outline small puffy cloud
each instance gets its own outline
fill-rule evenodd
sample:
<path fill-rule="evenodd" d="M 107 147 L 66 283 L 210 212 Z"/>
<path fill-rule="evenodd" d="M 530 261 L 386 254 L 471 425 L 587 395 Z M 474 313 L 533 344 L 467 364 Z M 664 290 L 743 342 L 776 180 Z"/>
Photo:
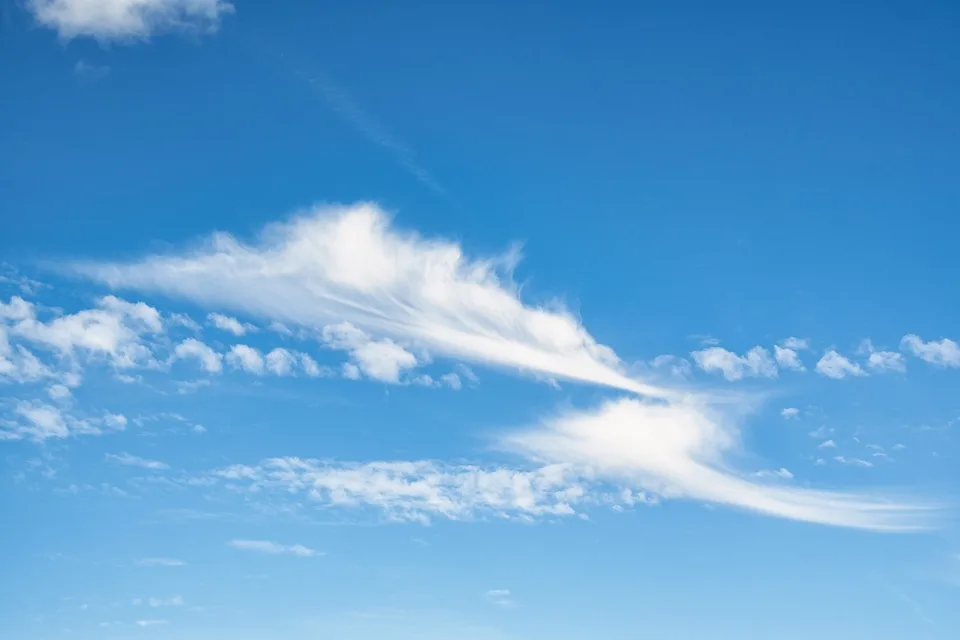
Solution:
<path fill-rule="evenodd" d="M 188 359 L 193 359 L 197 361 L 204 370 L 210 373 L 219 373 L 222 369 L 222 362 L 223 356 L 201 341 L 194 338 L 188 338 L 178 344 L 174 350 L 174 357 L 181 360 Z"/>
<path fill-rule="evenodd" d="M 136 562 L 137 566 L 144 567 L 177 567 L 187 565 L 184 561 L 174 558 L 156 557 L 140 558 Z"/>
<path fill-rule="evenodd" d="M 871 340 L 867 339 L 862 342 L 860 349 L 860 353 L 868 356 L 867 365 L 868 369 L 878 372 L 890 371 L 899 372 L 904 372 L 906 367 L 903 355 L 899 353 L 890 351 L 879 350 L 874 347 Z"/>
<path fill-rule="evenodd" d="M 373 340 L 365 333 L 348 322 L 335 325 L 329 325 L 323 328 L 323 338 L 326 344 L 332 348 L 348 351 L 357 371 L 352 371 L 344 377 L 352 377 L 357 372 L 361 372 L 369 378 L 383 382 L 396 384 L 401 382 L 402 373 L 417 366 L 418 361 L 415 355 L 389 339 Z"/>
<path fill-rule="evenodd" d="M 462 387 L 462 382 L 459 376 L 455 373 L 451 372 L 440 376 L 440 383 L 454 390 L 460 390 Z"/>
<path fill-rule="evenodd" d="M 122 453 L 118 454 L 104 454 L 107 461 L 126 466 L 136 467 L 148 470 L 164 470 L 169 469 L 169 465 L 159 461 L 147 459 L 132 455 L 128 453 Z"/>
<path fill-rule="evenodd" d="M 820 374 L 833 379 L 842 379 L 848 376 L 864 376 L 866 374 L 860 365 L 851 361 L 834 350 L 828 350 L 817 363 L 816 370 Z"/>
<path fill-rule="evenodd" d="M 905 450 L 907 448 L 905 444 L 900 443 L 896 443 L 892 448 L 892 450 L 897 451 Z"/>
<path fill-rule="evenodd" d="M 832 448 L 836 448 L 836 444 L 834 440 L 830 439 L 823 442 L 817 447 L 821 449 Z"/>
<path fill-rule="evenodd" d="M 777 366 L 767 350 L 758 346 L 748 351 L 743 357 L 720 347 L 711 347 L 691 354 L 698 366 L 706 372 L 721 372 L 727 380 L 736 381 L 746 377 L 765 377 L 772 378 L 777 376 Z"/>
<path fill-rule="evenodd" d="M 796 351 L 801 351 L 809 349 L 809 341 L 805 339 L 793 337 L 789 337 L 782 341 L 780 345 L 784 348 Z"/>
<path fill-rule="evenodd" d="M 201 325 L 191 318 L 188 314 L 182 313 L 173 313 L 168 316 L 168 322 L 173 325 L 180 326 L 192 331 L 198 332 L 202 330 Z"/>
<path fill-rule="evenodd" d="M 956 368 L 960 366 L 960 345 L 955 341 L 945 338 L 938 341 L 924 342 L 918 335 L 910 334 L 901 339 L 901 350 L 913 355 L 929 363 L 944 367 Z"/>
<path fill-rule="evenodd" d="M 325 369 L 321 368 L 315 360 L 310 355 L 303 353 L 298 354 L 298 355 L 302 369 L 308 377 L 318 377 L 325 374 Z"/>
<path fill-rule="evenodd" d="M 226 362 L 236 369 L 241 369 L 257 375 L 263 375 L 265 368 L 265 364 L 262 356 L 258 350 L 252 347 L 241 344 L 232 346 L 226 357 Z"/>
<path fill-rule="evenodd" d="M 171 597 L 165 598 L 151 597 L 144 600 L 140 599 L 134 601 L 154 608 L 163 607 L 183 606 L 184 602 L 182 596 L 176 595 Z"/>
<path fill-rule="evenodd" d="M 805 367 L 800 360 L 799 355 L 796 350 L 779 346 L 774 346 L 774 354 L 777 365 L 781 368 L 800 372 L 805 371 Z"/>
<path fill-rule="evenodd" d="M 103 419 L 83 419 L 75 417 L 62 408 L 36 401 L 20 401 L 13 408 L 14 420 L 0 419 L 0 440 L 12 440 L 27 439 L 39 442 L 50 439 L 62 439 L 77 435 L 102 435 L 101 426 L 117 429 L 110 413 Z"/>
<path fill-rule="evenodd" d="M 267 327 L 268 331 L 271 331 L 280 335 L 288 337 L 293 336 L 293 331 L 288 327 L 284 323 L 276 321 L 271 321 Z"/>
<path fill-rule="evenodd" d="M 210 313 L 208 316 L 208 321 L 217 328 L 232 334 L 238 337 L 243 336 L 249 332 L 257 331 L 253 325 L 242 323 L 235 318 L 218 313 Z"/>
<path fill-rule="evenodd" d="M 265 360 L 267 370 L 276 375 L 281 376 L 291 375 L 299 361 L 296 355 L 286 349 L 280 348 L 275 348 L 266 355 Z"/>
<path fill-rule="evenodd" d="M 793 407 L 789 407 L 781 410 L 780 415 L 785 419 L 796 419 L 799 415 L 800 411 L 799 408 Z"/>
<path fill-rule="evenodd" d="M 250 540 L 236 539 L 230 541 L 228 545 L 236 549 L 256 552 L 273 555 L 291 555 L 303 557 L 312 557 L 319 553 L 315 550 L 299 544 L 287 545 L 265 540 Z"/>
<path fill-rule="evenodd" d="M 689 362 L 685 359 L 674 355 L 665 354 L 656 357 L 650 361 L 650 366 L 655 369 L 665 371 L 671 375 L 680 378 L 685 378 L 690 375 L 692 368 Z"/>
<path fill-rule="evenodd" d="M 65 400 L 71 397 L 72 393 L 67 385 L 59 384 L 54 384 L 47 388 L 47 393 L 50 398 L 54 400 Z"/>
<path fill-rule="evenodd" d="M 93 38 L 101 42 L 116 41 L 146 40 L 157 34 L 178 31 L 201 32 L 213 32 L 218 29 L 222 16 L 233 11 L 233 4 L 224 0 L 26 0 L 26 5 L 39 25 L 56 30 L 61 38 L 70 39 L 83 36 Z"/>

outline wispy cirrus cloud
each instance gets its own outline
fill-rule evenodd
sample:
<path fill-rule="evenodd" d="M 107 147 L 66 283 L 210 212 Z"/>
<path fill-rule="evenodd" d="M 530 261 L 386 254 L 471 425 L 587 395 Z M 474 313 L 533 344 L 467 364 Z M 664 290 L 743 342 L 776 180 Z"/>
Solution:
<path fill-rule="evenodd" d="M 286 545 L 266 540 L 256 540 L 237 539 L 229 541 L 228 545 L 234 549 L 257 552 L 272 555 L 291 555 L 303 557 L 312 557 L 319 554 L 316 550 L 299 544 Z"/>
<path fill-rule="evenodd" d="M 154 256 L 130 264 L 76 263 L 73 271 L 116 287 L 163 292 L 186 298 L 211 308 L 251 314 L 264 320 L 314 329 L 346 322 L 376 340 L 389 339 L 404 348 L 415 347 L 440 356 L 523 371 L 541 376 L 590 382 L 663 398 L 667 390 L 627 376 L 620 360 L 612 350 L 596 342 L 573 314 L 558 305 L 533 306 L 523 302 L 508 274 L 517 257 L 513 254 L 477 259 L 467 258 L 457 243 L 425 238 L 396 229 L 387 215 L 372 203 L 352 206 L 315 208 L 291 221 L 266 228 L 257 243 L 246 244 L 227 234 L 216 234 L 200 249 L 180 255 Z"/>

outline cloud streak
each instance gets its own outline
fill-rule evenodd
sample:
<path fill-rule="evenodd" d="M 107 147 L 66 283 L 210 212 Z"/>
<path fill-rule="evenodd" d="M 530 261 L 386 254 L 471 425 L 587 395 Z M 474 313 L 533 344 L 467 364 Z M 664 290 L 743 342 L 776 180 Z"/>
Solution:
<path fill-rule="evenodd" d="M 266 228 L 257 242 L 247 244 L 227 234 L 215 234 L 199 249 L 179 255 L 152 256 L 130 264 L 79 263 L 71 265 L 75 272 L 115 287 L 154 291 L 180 296 L 211 308 L 222 308 L 313 330 L 345 322 L 379 340 L 387 337 L 402 347 L 418 347 L 433 354 L 548 377 L 592 383 L 657 397 L 667 397 L 668 390 L 627 376 L 616 353 L 596 341 L 573 314 L 559 306 L 534 306 L 524 303 L 508 274 L 517 257 L 512 255 L 475 259 L 467 258 L 458 244 L 449 241 L 425 238 L 396 229 L 388 216 L 372 203 L 343 207 L 319 207 L 288 222 Z"/>

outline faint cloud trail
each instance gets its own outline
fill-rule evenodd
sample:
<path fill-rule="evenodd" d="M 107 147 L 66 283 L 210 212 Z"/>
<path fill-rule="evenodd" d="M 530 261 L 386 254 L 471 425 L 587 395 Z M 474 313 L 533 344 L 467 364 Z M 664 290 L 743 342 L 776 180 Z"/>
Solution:
<path fill-rule="evenodd" d="M 359 103 L 344 87 L 333 80 L 329 75 L 311 66 L 309 70 L 305 69 L 306 65 L 291 62 L 288 54 L 274 50 L 257 41 L 253 46 L 257 53 L 264 54 L 277 63 L 283 63 L 284 67 L 316 93 L 327 107 L 370 142 L 387 152 L 399 166 L 436 194 L 450 198 L 449 192 L 417 159 L 415 152 L 388 132 L 381 122 Z"/>

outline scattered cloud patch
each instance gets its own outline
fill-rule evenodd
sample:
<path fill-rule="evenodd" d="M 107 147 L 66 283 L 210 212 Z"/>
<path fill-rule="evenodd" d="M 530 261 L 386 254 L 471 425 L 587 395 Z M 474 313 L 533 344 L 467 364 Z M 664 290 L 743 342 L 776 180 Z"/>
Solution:
<path fill-rule="evenodd" d="M 924 342 L 919 336 L 911 334 L 903 337 L 901 341 L 901 350 L 932 364 L 944 367 L 955 368 L 960 367 L 960 345 L 954 341 L 946 338 L 936 341 Z"/>
<path fill-rule="evenodd" d="M 493 589 L 485 592 L 485 597 L 487 601 L 494 605 L 506 608 L 512 608 L 516 606 L 515 601 L 512 599 L 510 590 L 506 589 Z"/>
<path fill-rule="evenodd" d="M 777 365 L 782 369 L 791 370 L 801 372 L 805 371 L 805 367 L 801 361 L 797 350 L 779 346 L 774 346 L 774 354 Z"/>
<path fill-rule="evenodd" d="M 188 338 L 179 343 L 174 350 L 174 358 L 181 360 L 192 359 L 197 361 L 203 370 L 209 373 L 218 373 L 222 371 L 223 366 L 222 364 L 223 356 L 201 341 L 194 338 Z"/>
<path fill-rule="evenodd" d="M 711 347 L 691 354 L 698 366 L 707 373 L 722 373 L 727 380 L 734 381 L 740 380 L 746 377 L 763 377 L 772 378 L 777 376 L 777 366 L 767 350 L 762 347 L 757 346 L 748 351 L 743 357 L 720 347 Z"/>
<path fill-rule="evenodd" d="M 238 337 L 246 335 L 247 333 L 256 331 L 256 327 L 249 324 L 242 323 L 235 318 L 218 313 L 210 313 L 207 320 L 215 327 L 221 330 L 232 334 Z"/>
<path fill-rule="evenodd" d="M 261 353 L 255 348 L 241 344 L 239 345 L 233 345 L 226 356 L 227 363 L 233 367 L 257 375 L 262 375 L 265 370 L 265 364 Z"/>
<path fill-rule="evenodd" d="M 168 32 L 213 32 L 218 29 L 222 16 L 233 12 L 233 4 L 221 0 L 26 0 L 26 5 L 38 24 L 56 31 L 61 38 L 91 37 L 101 42 L 146 40 L 155 35 Z"/>
<path fill-rule="evenodd" d="M 299 544 L 286 545 L 264 540 L 250 540 L 237 539 L 229 541 L 228 545 L 236 549 L 257 552 L 272 555 L 292 555 L 302 557 L 313 557 L 319 553 L 313 549 Z"/>
<path fill-rule="evenodd" d="M 144 567 L 177 567 L 187 565 L 184 561 L 175 558 L 153 557 L 146 558 L 142 558 L 136 561 L 137 566 Z"/>
<path fill-rule="evenodd" d="M 866 375 L 861 366 L 851 361 L 834 350 L 828 350 L 816 364 L 816 371 L 820 374 L 827 377 L 835 379 L 842 379 L 848 376 L 862 376 Z"/>
<path fill-rule="evenodd" d="M 169 465 L 159 461 L 147 459 L 132 455 L 127 453 L 113 454 L 108 454 L 104 455 L 106 460 L 113 463 L 126 466 L 136 467 L 148 470 L 164 470 L 169 469 Z"/>
<path fill-rule="evenodd" d="M 788 407 L 781 410 L 780 415 L 785 419 L 789 420 L 798 418 L 800 412 L 799 408 L 793 407 Z"/>
<path fill-rule="evenodd" d="M 356 371 L 373 380 L 395 384 L 401 383 L 401 374 L 417 366 L 418 361 L 415 355 L 389 339 L 371 340 L 365 333 L 349 323 L 342 323 L 337 325 L 329 325 L 323 328 L 323 339 L 330 348 L 345 350 L 350 354 Z"/>
<path fill-rule="evenodd" d="M 822 442 L 818 447 L 819 449 L 836 448 L 837 446 L 834 440 L 830 439 Z"/>
<path fill-rule="evenodd" d="M 867 339 L 862 342 L 860 352 L 868 357 L 867 364 L 868 369 L 877 372 L 891 371 L 898 372 L 902 372 L 906 371 L 906 367 L 904 358 L 902 354 L 897 352 L 878 350 L 873 345 L 871 340 Z"/>
<path fill-rule="evenodd" d="M 874 466 L 873 463 L 859 458 L 847 458 L 841 455 L 839 456 L 835 456 L 833 459 L 842 464 L 867 468 Z"/>
<path fill-rule="evenodd" d="M 762 470 L 755 473 L 756 477 L 765 478 L 792 479 L 794 476 L 792 472 L 785 468 L 781 468 L 777 470 Z"/>

